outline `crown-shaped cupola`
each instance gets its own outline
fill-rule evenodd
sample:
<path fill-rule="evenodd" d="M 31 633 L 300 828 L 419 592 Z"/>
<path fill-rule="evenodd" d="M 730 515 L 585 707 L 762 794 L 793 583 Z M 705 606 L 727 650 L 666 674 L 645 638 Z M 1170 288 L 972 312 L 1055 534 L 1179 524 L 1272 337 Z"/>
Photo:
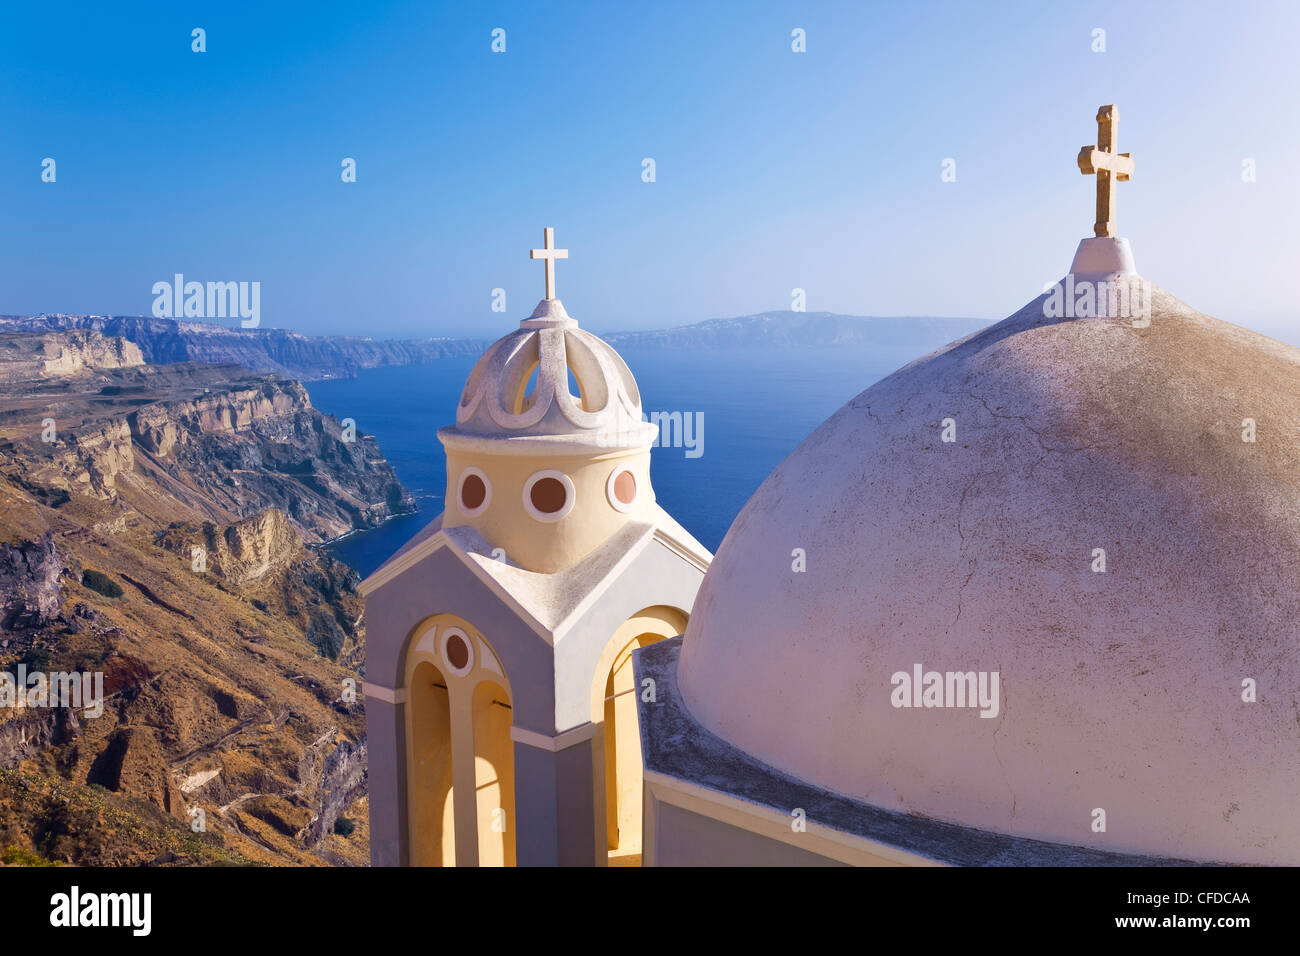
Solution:
<path fill-rule="evenodd" d="M 554 248 L 552 228 L 544 230 L 544 248 L 531 250 L 531 257 L 546 262 L 546 296 L 519 328 L 492 344 L 472 369 L 457 409 L 456 425 L 438 431 L 448 458 L 447 504 L 443 527 L 472 526 L 509 562 L 529 570 L 550 573 L 575 564 L 655 501 L 649 479 L 649 452 L 658 432 L 655 425 L 644 421 L 639 390 L 628 366 L 608 343 L 579 327 L 554 294 L 554 262 L 569 252 Z"/>

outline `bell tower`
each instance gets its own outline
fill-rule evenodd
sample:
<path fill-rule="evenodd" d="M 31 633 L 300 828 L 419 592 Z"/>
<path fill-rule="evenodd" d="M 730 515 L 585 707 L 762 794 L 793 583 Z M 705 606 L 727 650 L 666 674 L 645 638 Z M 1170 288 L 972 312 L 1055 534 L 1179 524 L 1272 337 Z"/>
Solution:
<path fill-rule="evenodd" d="M 612 346 L 578 326 L 555 295 L 555 261 L 569 256 L 546 228 L 544 247 L 530 252 L 546 264 L 546 295 L 518 328 L 489 346 L 468 377 L 451 425 L 437 432 L 447 458 L 446 510 L 366 581 L 367 656 L 365 693 L 370 763 L 372 862 L 377 865 L 626 865 L 640 860 L 642 777 L 631 651 L 683 632 L 711 554 L 657 504 L 649 476 L 656 426 L 643 420 L 641 396 L 631 372 Z"/>

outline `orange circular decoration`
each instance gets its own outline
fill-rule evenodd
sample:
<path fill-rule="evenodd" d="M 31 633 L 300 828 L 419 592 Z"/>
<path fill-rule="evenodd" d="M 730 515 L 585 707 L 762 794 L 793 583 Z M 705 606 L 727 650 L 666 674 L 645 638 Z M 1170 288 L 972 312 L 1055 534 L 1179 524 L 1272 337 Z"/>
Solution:
<path fill-rule="evenodd" d="M 614 494 L 618 501 L 625 505 L 630 505 L 635 501 L 637 489 L 636 480 L 631 471 L 622 471 L 616 477 L 614 483 Z"/>
<path fill-rule="evenodd" d="M 461 489 L 461 500 L 466 509 L 474 510 L 480 507 L 486 499 L 487 491 L 486 485 L 481 477 L 475 474 L 470 474 L 464 479 Z"/>
<path fill-rule="evenodd" d="M 553 514 L 563 509 L 567 501 L 567 491 L 563 483 L 553 477 L 544 477 L 533 483 L 530 492 L 530 499 L 533 506 L 538 511 L 545 514 Z"/>
<path fill-rule="evenodd" d="M 456 634 L 452 634 L 447 639 L 445 645 L 445 653 L 448 661 L 457 671 L 465 668 L 469 661 L 469 649 L 463 638 Z"/>

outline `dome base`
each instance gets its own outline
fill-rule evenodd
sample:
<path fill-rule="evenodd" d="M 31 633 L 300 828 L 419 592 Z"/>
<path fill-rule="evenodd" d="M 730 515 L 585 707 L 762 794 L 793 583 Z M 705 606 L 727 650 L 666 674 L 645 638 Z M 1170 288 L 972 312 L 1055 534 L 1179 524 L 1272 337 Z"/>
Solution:
<path fill-rule="evenodd" d="M 1114 275 L 1137 275 L 1133 254 L 1128 240 L 1123 238 L 1097 237 L 1086 238 L 1080 242 L 1070 268 L 1070 273 L 1076 276 L 1098 277 Z"/>
<path fill-rule="evenodd" d="M 568 315 L 561 301 L 557 299 L 542 299 L 531 315 L 520 323 L 522 329 L 559 328 L 577 327 L 578 322 Z"/>

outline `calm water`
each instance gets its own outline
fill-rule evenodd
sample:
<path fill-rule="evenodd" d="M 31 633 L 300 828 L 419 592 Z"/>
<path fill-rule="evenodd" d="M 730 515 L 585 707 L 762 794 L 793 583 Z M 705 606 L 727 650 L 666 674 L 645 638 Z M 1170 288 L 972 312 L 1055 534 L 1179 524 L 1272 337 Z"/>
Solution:
<path fill-rule="evenodd" d="M 703 413 L 702 456 L 688 459 L 685 448 L 661 447 L 652 451 L 652 479 L 659 503 L 711 550 L 716 550 L 736 514 L 775 466 L 824 419 L 869 385 L 922 353 L 914 348 L 855 354 L 828 351 L 688 352 L 626 350 L 622 353 L 639 382 L 646 411 Z M 435 431 L 451 422 L 473 359 L 443 359 L 429 365 L 367 370 L 354 379 L 308 383 L 313 404 L 338 418 L 354 418 L 359 431 L 374 434 L 397 475 L 419 504 L 419 514 L 394 518 L 380 528 L 351 535 L 331 545 L 331 551 L 365 577 L 444 509 L 445 459 Z"/>

